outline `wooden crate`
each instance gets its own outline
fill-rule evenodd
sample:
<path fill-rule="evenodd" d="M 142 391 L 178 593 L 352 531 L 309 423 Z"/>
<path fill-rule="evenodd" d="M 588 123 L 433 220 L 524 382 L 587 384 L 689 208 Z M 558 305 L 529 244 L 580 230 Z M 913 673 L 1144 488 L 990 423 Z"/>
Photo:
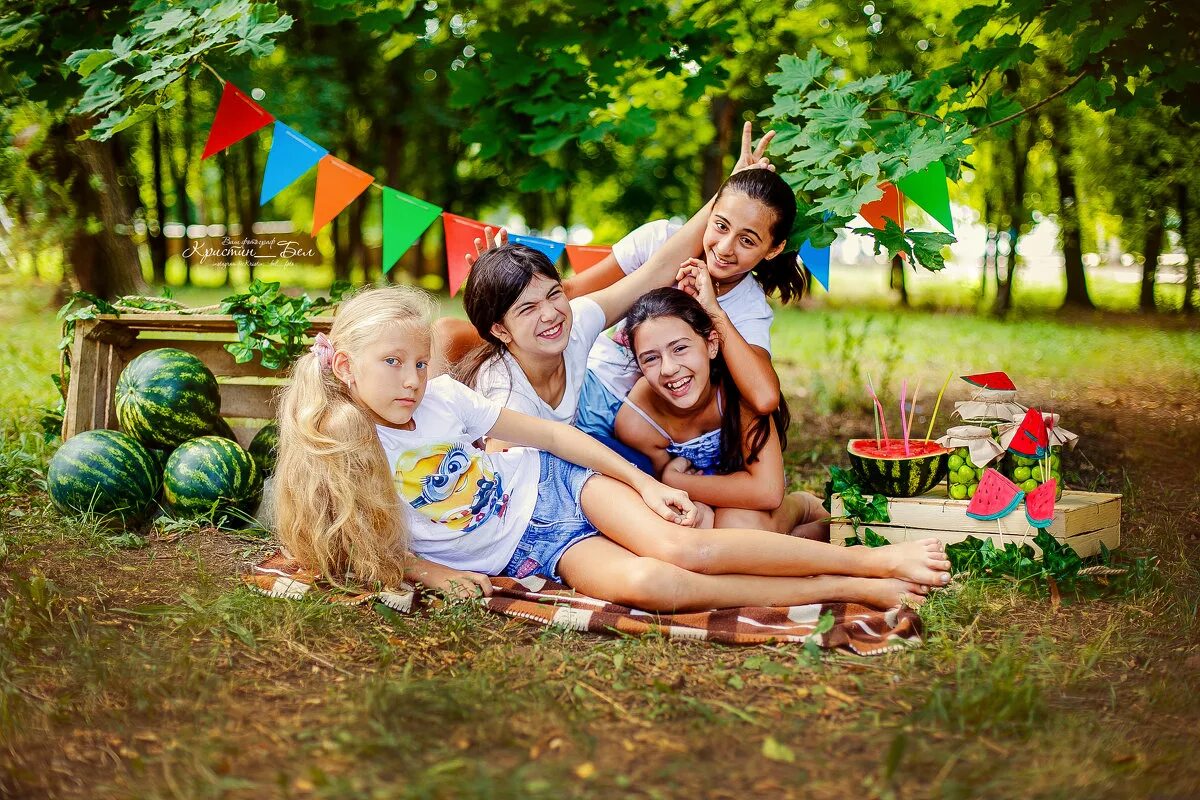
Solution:
<path fill-rule="evenodd" d="M 890 523 L 872 523 L 867 526 L 893 543 L 934 536 L 949 544 L 974 536 L 981 539 L 990 538 L 999 548 L 1008 542 L 1032 544 L 1038 530 L 1029 524 L 1022 505 L 1006 517 L 991 521 L 980 521 L 966 515 L 967 500 L 950 500 L 944 485 L 923 496 L 911 498 L 890 498 L 888 504 Z M 1099 554 L 1101 542 L 1110 549 L 1116 549 L 1120 543 L 1121 495 L 1065 490 L 1056 505 L 1053 521 L 1047 530 L 1057 539 L 1070 545 L 1082 556 Z M 845 513 L 840 497 L 835 495 L 832 502 L 831 542 L 839 543 L 853 534 L 853 526 L 837 519 Z"/>
<path fill-rule="evenodd" d="M 128 362 L 141 353 L 161 347 L 179 348 L 198 356 L 217 378 L 221 392 L 221 414 L 228 419 L 240 443 L 247 445 L 259 428 L 275 416 L 275 394 L 285 382 L 285 370 L 267 370 L 256 359 L 240 365 L 224 348 L 224 344 L 237 340 L 236 327 L 233 317 L 225 315 L 191 315 L 175 313 L 147 313 L 116 316 L 104 315 L 77 323 L 71 353 L 71 369 L 62 434 L 64 441 L 77 433 L 98 428 L 119 429 L 114 404 L 114 392 L 120 373 Z M 329 332 L 333 317 L 318 317 L 311 322 L 310 333 Z"/>

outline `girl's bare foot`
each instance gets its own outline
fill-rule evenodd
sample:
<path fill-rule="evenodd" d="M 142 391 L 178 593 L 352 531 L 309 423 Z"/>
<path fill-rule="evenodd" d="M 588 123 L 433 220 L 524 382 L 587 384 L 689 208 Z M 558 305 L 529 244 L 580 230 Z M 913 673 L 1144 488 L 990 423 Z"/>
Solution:
<path fill-rule="evenodd" d="M 875 548 L 870 551 L 882 560 L 880 576 L 894 577 L 920 585 L 939 587 L 948 584 L 950 580 L 950 563 L 946 557 L 942 543 L 937 538 L 928 538 L 919 540 Z"/>
<path fill-rule="evenodd" d="M 870 578 L 863 581 L 862 594 L 858 601 L 868 605 L 886 610 L 902 604 L 914 607 L 919 606 L 925 602 L 926 587 L 908 581 L 895 578 Z"/>

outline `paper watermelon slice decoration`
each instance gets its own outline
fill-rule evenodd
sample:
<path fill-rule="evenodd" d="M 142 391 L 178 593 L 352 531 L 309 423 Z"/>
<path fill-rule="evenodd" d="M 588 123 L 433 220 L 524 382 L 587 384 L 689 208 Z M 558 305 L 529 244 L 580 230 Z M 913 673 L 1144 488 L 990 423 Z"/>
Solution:
<path fill-rule="evenodd" d="M 1008 446 L 1009 452 L 1029 458 L 1043 458 L 1049 450 L 1049 440 L 1044 418 L 1041 411 L 1034 409 L 1028 409 Z"/>
<path fill-rule="evenodd" d="M 1016 391 L 1016 386 L 1005 372 L 1001 371 L 984 373 L 966 376 L 962 376 L 963 380 L 978 387 L 991 390 L 1004 391 Z"/>
<path fill-rule="evenodd" d="M 1025 499 L 1026 506 L 1025 511 L 1029 524 L 1040 529 L 1045 529 L 1051 525 L 1054 517 L 1054 510 L 1057 487 L 1057 480 L 1052 477 L 1035 490 L 1026 494 Z"/>
<path fill-rule="evenodd" d="M 966 514 L 972 518 L 985 521 L 998 519 L 1012 513 L 1017 507 L 1025 495 L 1015 483 L 993 468 L 988 468 L 984 473 L 966 510 Z"/>

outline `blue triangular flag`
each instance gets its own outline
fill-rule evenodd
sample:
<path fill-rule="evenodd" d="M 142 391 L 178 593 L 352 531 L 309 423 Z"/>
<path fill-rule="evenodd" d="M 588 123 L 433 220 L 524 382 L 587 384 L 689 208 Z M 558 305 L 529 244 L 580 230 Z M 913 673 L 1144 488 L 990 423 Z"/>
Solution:
<path fill-rule="evenodd" d="M 810 273 L 823 287 L 828 292 L 829 290 L 831 246 L 819 249 L 812 246 L 810 242 L 806 240 L 799 249 L 799 258 Z"/>
<path fill-rule="evenodd" d="M 565 243 L 530 235 L 510 234 L 506 237 L 510 243 L 519 244 L 530 247 L 546 255 L 552 264 L 556 264 L 565 249 Z"/>
<path fill-rule="evenodd" d="M 326 155 L 327 151 L 280 122 L 276 122 L 272 143 L 264 172 L 260 198 L 260 206 L 265 204 L 315 165 Z"/>

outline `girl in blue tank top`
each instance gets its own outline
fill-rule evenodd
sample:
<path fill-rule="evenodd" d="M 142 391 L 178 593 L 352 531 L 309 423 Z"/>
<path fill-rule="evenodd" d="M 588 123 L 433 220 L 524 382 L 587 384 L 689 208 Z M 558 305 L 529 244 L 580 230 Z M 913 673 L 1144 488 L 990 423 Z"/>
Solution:
<path fill-rule="evenodd" d="M 734 521 L 794 535 L 828 540 L 828 519 L 817 497 L 805 492 L 787 493 L 782 458 L 790 416 L 783 398 L 773 414 L 757 415 L 743 402 L 721 354 L 720 335 L 702 304 L 713 288 L 703 264 L 695 264 L 681 285 L 684 289 L 658 289 L 641 297 L 629 311 L 626 325 L 631 348 L 643 375 L 617 412 L 614 431 L 621 442 L 648 456 L 662 483 L 687 491 L 692 500 L 711 509 L 705 521 L 722 527 Z"/>

